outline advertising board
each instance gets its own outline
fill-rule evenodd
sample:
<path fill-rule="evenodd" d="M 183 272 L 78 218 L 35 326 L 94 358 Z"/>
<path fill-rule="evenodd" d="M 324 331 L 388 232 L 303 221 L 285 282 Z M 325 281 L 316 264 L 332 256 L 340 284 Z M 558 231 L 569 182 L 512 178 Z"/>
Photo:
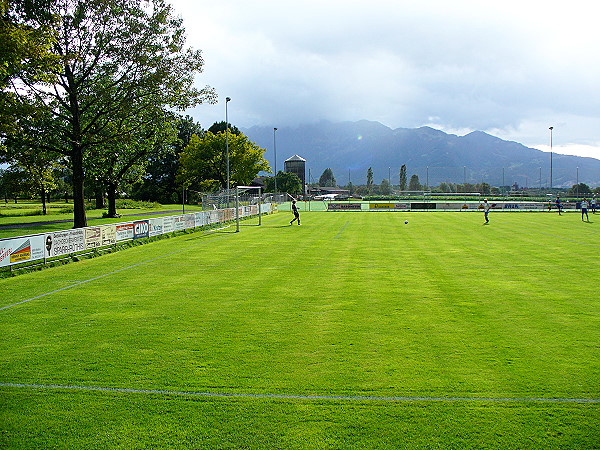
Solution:
<path fill-rule="evenodd" d="M 22 237 L 0 240 L 0 267 L 36 260 L 44 258 L 44 235 L 41 234 Z"/>
<path fill-rule="evenodd" d="M 160 218 L 153 218 L 149 219 L 149 236 L 155 236 L 163 234 L 163 227 L 164 221 L 162 217 Z"/>
<path fill-rule="evenodd" d="M 327 204 L 328 210 L 361 210 L 361 204 L 359 203 L 333 203 L 331 202 Z"/>
<path fill-rule="evenodd" d="M 83 228 L 78 228 L 76 229 L 65 230 L 49 233 L 45 235 L 45 241 L 46 257 L 52 257 L 66 255 L 82 251 L 86 249 L 85 242 L 85 233 Z"/>
<path fill-rule="evenodd" d="M 137 221 L 133 222 L 133 240 L 137 239 L 149 237 L 149 221 L 147 220 L 140 220 L 142 221 Z"/>
<path fill-rule="evenodd" d="M 116 224 L 116 241 L 118 242 L 126 240 L 132 240 L 134 235 L 134 227 L 133 223 L 125 223 L 121 224 Z"/>

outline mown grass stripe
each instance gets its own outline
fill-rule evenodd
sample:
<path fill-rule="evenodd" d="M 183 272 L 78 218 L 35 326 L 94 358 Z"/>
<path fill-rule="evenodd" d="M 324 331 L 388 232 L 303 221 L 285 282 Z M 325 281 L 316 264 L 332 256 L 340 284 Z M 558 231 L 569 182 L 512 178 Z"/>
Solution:
<path fill-rule="evenodd" d="M 405 402 L 489 402 L 534 403 L 546 402 L 557 403 L 600 403 L 600 399 L 568 398 L 520 397 L 515 398 L 509 397 L 469 397 L 453 396 L 447 397 L 439 396 L 399 396 L 321 395 L 284 394 L 262 393 L 236 393 L 214 392 L 179 391 L 156 389 L 144 389 L 86 386 L 70 385 L 15 383 L 0 383 L 0 387 L 39 389 L 68 390 L 111 392 L 125 393 L 206 397 L 231 398 L 285 399 L 308 400 L 333 400 L 358 401 Z"/>

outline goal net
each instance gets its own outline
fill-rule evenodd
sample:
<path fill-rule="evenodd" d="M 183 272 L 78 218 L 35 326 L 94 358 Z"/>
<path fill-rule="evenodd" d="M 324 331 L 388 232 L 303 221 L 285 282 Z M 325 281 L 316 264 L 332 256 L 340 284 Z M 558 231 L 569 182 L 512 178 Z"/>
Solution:
<path fill-rule="evenodd" d="M 258 226 L 262 225 L 262 214 L 268 211 L 263 203 L 261 186 L 236 186 L 235 191 L 235 210 L 236 232 L 239 232 L 240 226 L 240 218 L 245 217 L 258 216 Z"/>

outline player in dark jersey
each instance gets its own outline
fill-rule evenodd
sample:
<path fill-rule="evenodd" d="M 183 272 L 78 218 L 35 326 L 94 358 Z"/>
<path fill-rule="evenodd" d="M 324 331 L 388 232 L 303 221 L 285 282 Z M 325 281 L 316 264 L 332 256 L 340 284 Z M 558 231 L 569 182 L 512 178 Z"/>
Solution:
<path fill-rule="evenodd" d="M 293 218 L 291 222 L 290 220 L 290 225 L 292 225 L 294 221 L 298 220 L 297 221 L 299 226 L 300 224 L 300 219 L 299 212 L 296 205 L 296 201 L 294 199 L 292 202 L 292 211 L 294 215 L 294 220 Z"/>

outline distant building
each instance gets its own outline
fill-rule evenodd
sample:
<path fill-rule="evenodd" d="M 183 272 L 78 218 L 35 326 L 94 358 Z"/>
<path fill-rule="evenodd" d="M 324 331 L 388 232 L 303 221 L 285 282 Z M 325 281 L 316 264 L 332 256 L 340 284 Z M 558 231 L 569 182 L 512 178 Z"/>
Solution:
<path fill-rule="evenodd" d="M 284 172 L 296 174 L 301 181 L 302 185 L 303 193 L 304 196 L 306 193 L 306 160 L 296 154 L 284 161 Z"/>

